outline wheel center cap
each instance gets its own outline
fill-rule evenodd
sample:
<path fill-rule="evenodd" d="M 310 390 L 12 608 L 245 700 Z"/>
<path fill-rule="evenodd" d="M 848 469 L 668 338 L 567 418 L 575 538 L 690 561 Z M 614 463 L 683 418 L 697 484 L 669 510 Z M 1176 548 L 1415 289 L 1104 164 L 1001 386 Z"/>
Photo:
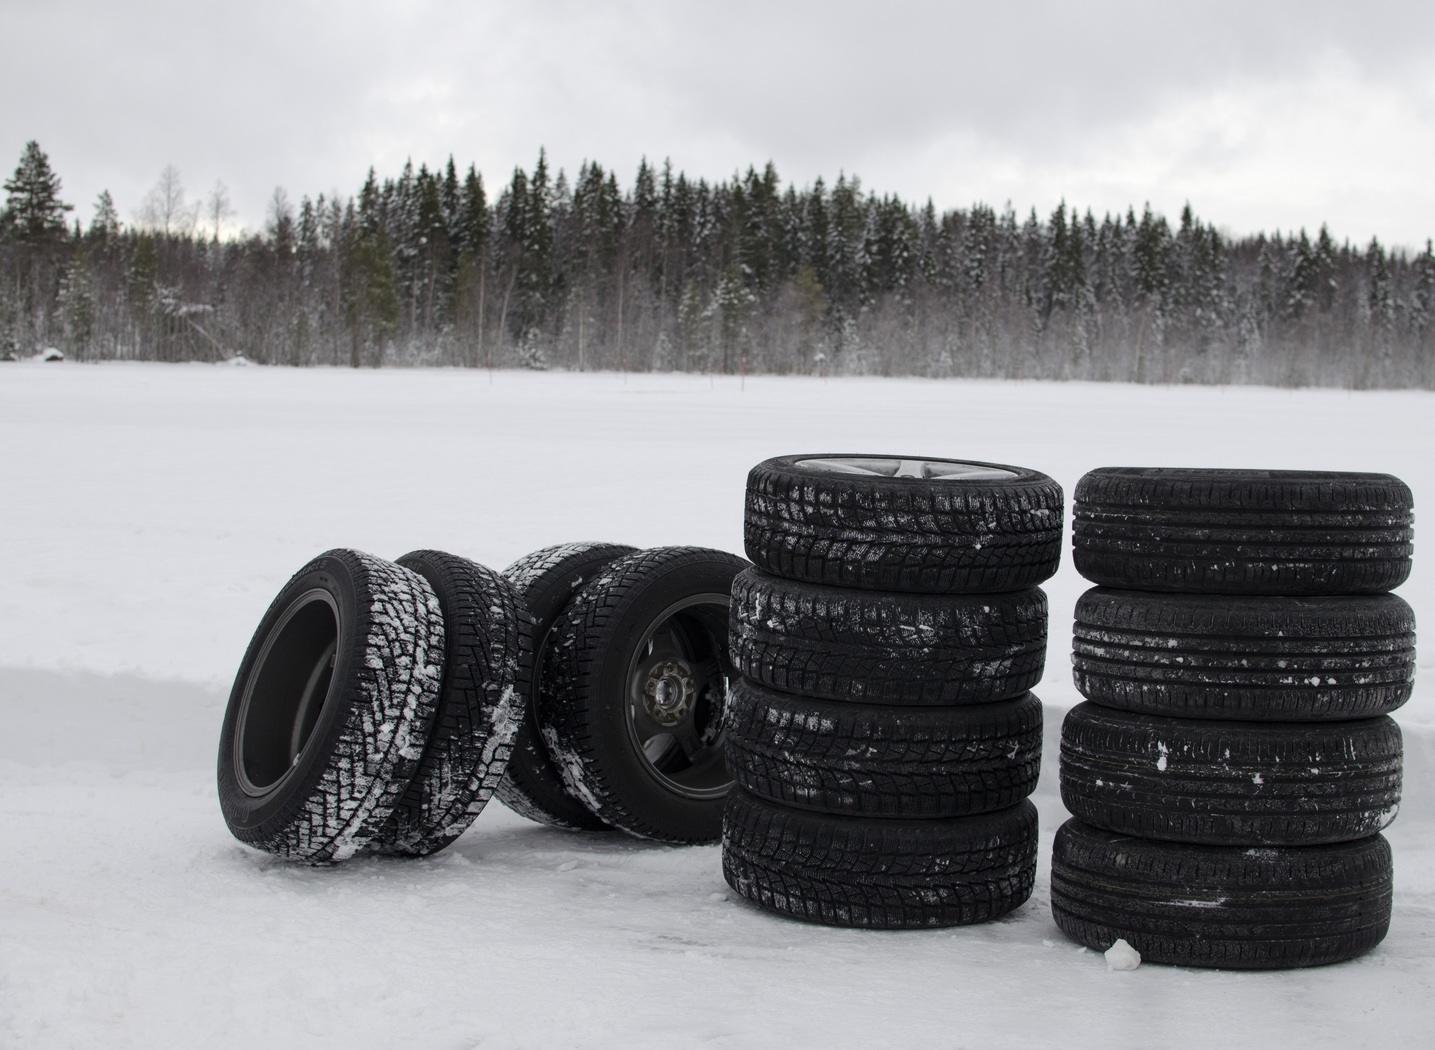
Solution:
<path fill-rule="evenodd" d="M 644 705 L 649 716 L 663 726 L 675 725 L 690 713 L 697 693 L 690 670 L 678 661 L 667 660 L 649 670 L 643 689 Z"/>

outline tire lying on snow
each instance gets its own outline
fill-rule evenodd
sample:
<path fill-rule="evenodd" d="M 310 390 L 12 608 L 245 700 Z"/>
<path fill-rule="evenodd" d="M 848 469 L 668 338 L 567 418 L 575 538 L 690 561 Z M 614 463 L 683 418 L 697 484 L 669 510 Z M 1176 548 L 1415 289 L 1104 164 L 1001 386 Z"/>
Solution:
<path fill-rule="evenodd" d="M 1104 586 L 1135 590 L 1220 594 L 1326 595 L 1382 593 L 1401 585 L 1410 573 L 1413 535 L 1413 498 L 1409 487 L 1391 474 L 1114 467 L 1096 469 L 1080 479 L 1075 493 L 1073 539 L 1075 567 L 1086 579 Z"/>
<path fill-rule="evenodd" d="M 1122 937 L 1148 961 L 1200 967 L 1259 969 L 1322 965 L 1355 958 L 1377 945 L 1388 931 L 1392 900 L 1392 858 L 1387 840 L 1378 835 L 1351 843 L 1299 848 L 1212 847 L 1158 842 L 1119 835 L 1071 819 L 1058 830 L 1054 843 L 1051 887 L 1053 916 L 1058 926 L 1076 942 L 1103 952 Z"/>
<path fill-rule="evenodd" d="M 741 896 L 769 910 L 795 918 L 839 926 L 898 929 L 961 925 L 988 921 L 1009 912 L 1029 899 L 1035 881 L 1038 815 L 1030 801 L 994 813 L 948 820 L 898 820 L 857 818 L 807 812 L 768 802 L 739 789 L 729 799 L 724 832 L 723 864 L 726 881 Z"/>
<path fill-rule="evenodd" d="M 1050 578 L 1058 567 L 1062 539 L 1063 503 L 1061 487 L 1047 476 L 1023 467 L 953 460 L 909 459 L 874 455 L 816 454 L 776 457 L 758 465 L 748 474 L 744 538 L 747 554 L 761 570 L 783 578 L 841 587 L 921 593 L 978 593 L 1023 590 Z"/>
<path fill-rule="evenodd" d="M 739 786 L 760 797 L 794 807 L 838 814 L 911 819 L 965 816 L 1012 807 L 1031 794 L 1039 776 L 1042 742 L 1042 707 L 1034 695 L 990 704 L 936 707 L 899 707 L 819 700 L 781 694 L 743 680 L 733 684 L 728 703 L 726 750 L 728 765 Z"/>
<path fill-rule="evenodd" d="M 1040 589 L 985 595 L 921 595 L 875 592 L 789 581 L 748 569 L 733 582 L 731 642 L 734 664 L 749 679 L 784 692 L 833 700 L 852 700 L 876 704 L 937 705 L 981 703 L 1020 696 L 1041 680 L 1047 637 L 1047 601 Z"/>
<path fill-rule="evenodd" d="M 281 856 L 315 863 L 349 858 L 382 831 L 416 771 L 439 698 L 445 634 L 439 600 L 426 580 L 412 571 L 356 550 L 327 551 L 299 570 L 267 609 L 242 661 L 224 716 L 218 759 L 218 794 L 225 822 L 240 841 Z"/>
<path fill-rule="evenodd" d="M 503 571 L 518 592 L 533 621 L 533 648 L 523 654 L 528 691 L 525 715 L 513 745 L 513 752 L 505 775 L 496 792 L 499 799 L 512 810 L 531 820 L 570 830 L 608 830 L 608 826 L 566 788 L 562 775 L 543 743 L 537 715 L 540 694 L 549 687 L 541 671 L 552 632 L 574 594 L 597 573 L 616 559 L 635 552 L 634 547 L 609 543 L 587 542 L 557 545 L 537 550 L 512 563 Z"/>
<path fill-rule="evenodd" d="M 575 595 L 552 633 L 543 667 L 545 686 L 539 695 L 539 719 L 548 752 L 555 758 L 567 788 L 604 822 L 639 836 L 670 842 L 708 842 L 720 837 L 722 803 L 732 784 L 721 753 L 726 688 L 732 672 L 726 644 L 731 581 L 747 564 L 735 555 L 696 547 L 668 547 L 641 551 L 614 561 Z"/>
<path fill-rule="evenodd" d="M 1073 654 L 1075 685 L 1084 696 L 1105 706 L 1143 713 L 1181 717 L 1261 721 L 1307 721 L 1367 718 L 1389 713 L 1410 699 L 1416 672 L 1414 614 L 1409 605 L 1395 595 L 1327 597 L 1245 597 L 1240 600 L 1200 595 L 1164 595 L 1094 588 L 1085 593 L 1076 606 Z"/>
<path fill-rule="evenodd" d="M 437 595 L 445 622 L 445 656 L 439 707 L 417 770 L 384 828 L 368 844 L 369 851 L 414 856 L 429 855 L 449 845 L 471 825 L 496 789 L 509 762 L 513 742 L 527 704 L 526 662 L 519 659 L 532 648 L 530 623 L 510 582 L 492 570 L 451 554 L 423 549 L 403 556 L 396 563 L 424 577 Z"/>
<path fill-rule="evenodd" d="M 1060 768 L 1061 798 L 1071 813 L 1086 823 L 1112 831 L 1189 843 L 1299 845 L 1349 841 L 1374 835 L 1393 820 L 1399 804 L 1402 774 L 1402 737 L 1398 725 L 1388 717 L 1337 723 L 1251 723 L 1200 721 L 1120 712 L 1084 703 L 1070 710 L 1063 725 Z"/>

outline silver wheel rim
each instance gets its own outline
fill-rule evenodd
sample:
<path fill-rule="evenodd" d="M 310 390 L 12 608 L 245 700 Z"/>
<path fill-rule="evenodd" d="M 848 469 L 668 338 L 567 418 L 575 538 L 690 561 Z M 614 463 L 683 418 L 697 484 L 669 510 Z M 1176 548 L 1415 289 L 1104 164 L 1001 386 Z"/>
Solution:
<path fill-rule="evenodd" d="M 1020 476 L 1014 471 L 991 465 L 954 460 L 922 459 L 876 456 L 832 456 L 810 458 L 797 461 L 794 466 L 828 473 L 854 476 L 949 482 L 967 482 L 1009 480 Z"/>

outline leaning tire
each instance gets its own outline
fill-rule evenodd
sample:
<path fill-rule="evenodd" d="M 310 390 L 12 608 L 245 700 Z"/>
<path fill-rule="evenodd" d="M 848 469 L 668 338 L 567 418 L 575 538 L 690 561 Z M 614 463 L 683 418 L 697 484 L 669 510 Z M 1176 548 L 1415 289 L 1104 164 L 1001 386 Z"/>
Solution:
<path fill-rule="evenodd" d="M 447 553 L 425 550 L 403 555 L 397 563 L 426 579 L 438 597 L 446 628 L 444 671 L 438 712 L 417 771 L 382 832 L 367 847 L 374 852 L 413 856 L 429 855 L 449 845 L 471 825 L 494 792 L 508 765 L 513 741 L 524 714 L 527 683 L 520 672 L 520 656 L 531 649 L 531 626 L 509 581 L 488 568 Z"/>
<path fill-rule="evenodd" d="M 496 792 L 499 799 L 514 812 L 537 822 L 571 830 L 608 830 L 608 826 L 567 790 L 561 773 L 543 743 L 537 715 L 540 692 L 547 687 L 540 670 L 554 628 L 574 594 L 597 573 L 618 558 L 635 552 L 637 548 L 616 544 L 589 542 L 557 545 L 535 551 L 509 565 L 503 572 L 516 589 L 533 621 L 533 648 L 523 654 L 528 689 L 525 715 L 516 737 L 507 771 Z"/>
<path fill-rule="evenodd" d="M 1061 797 L 1068 810 L 1083 822 L 1114 832 L 1199 844 L 1296 846 L 1357 840 L 1377 833 L 1394 818 L 1401 797 L 1402 739 L 1398 725 L 1388 717 L 1341 723 L 1278 724 L 1207 722 L 1126 713 L 1084 703 L 1070 710 L 1063 725 L 1060 768 Z"/>
<path fill-rule="evenodd" d="M 1020 467 L 952 460 L 900 460 L 892 457 L 824 454 L 777 457 L 752 468 L 746 485 L 745 550 L 757 567 L 775 576 L 831 586 L 920 593 L 980 593 L 1025 590 L 1053 576 L 1060 559 L 1063 502 L 1060 486 L 1048 476 Z M 949 479 L 939 477 L 947 467 Z"/>
<path fill-rule="evenodd" d="M 1045 662 L 1047 635 L 1047 601 L 1040 589 L 992 595 L 919 595 L 875 592 L 793 582 L 748 569 L 735 580 L 732 595 L 731 646 L 734 665 L 747 678 L 780 691 L 833 700 L 851 700 L 874 704 L 937 705 L 984 703 L 1022 695 L 1040 680 Z"/>
<path fill-rule="evenodd" d="M 726 737 L 727 763 L 739 786 L 754 795 L 792 807 L 846 815 L 911 819 L 967 816 L 1013 807 L 1032 793 L 1039 774 L 1042 743 L 1042 706 L 1033 694 L 998 703 L 955 707 L 898 707 L 827 701 L 780 694 L 741 680 L 730 688 Z"/>
<path fill-rule="evenodd" d="M 1145 468 L 1102 468 L 1086 474 L 1077 485 L 1074 509 L 1073 544 L 1076 569 L 1087 579 L 1103 586 L 1134 590 L 1219 594 L 1306 595 L 1372 594 L 1390 591 L 1405 581 L 1411 569 L 1413 500 L 1410 489 L 1399 479 L 1386 474 Z"/>
<path fill-rule="evenodd" d="M 1105 706 L 1147 714 L 1248 721 L 1317 721 L 1367 718 L 1389 713 L 1410 699 L 1416 672 L 1414 614 L 1409 605 L 1395 595 L 1296 598 L 1251 596 L 1240 600 L 1196 595 L 1157 595 L 1092 588 L 1076 604 L 1073 659 L 1075 684 L 1084 697 Z"/>
<path fill-rule="evenodd" d="M 1065 934 L 1082 945 L 1104 952 L 1120 937 L 1137 949 L 1145 961 L 1227 969 L 1270 969 L 1321 965 L 1357 958 L 1378 944 L 1388 931 L 1392 900 L 1392 864 L 1389 843 L 1378 835 L 1352 843 L 1301 848 L 1253 849 L 1172 844 L 1126 837 L 1071 820 L 1058 829 L 1054 844 L 1051 889 L 1053 918 Z"/>
<path fill-rule="evenodd" d="M 281 856 L 318 863 L 348 859 L 382 831 L 416 771 L 439 698 L 445 634 L 439 601 L 426 580 L 409 570 L 356 550 L 332 550 L 311 561 L 291 579 L 267 610 L 242 661 L 224 716 L 218 759 L 219 798 L 225 822 L 239 841 Z"/>
<path fill-rule="evenodd" d="M 722 802 L 731 786 L 721 747 L 726 688 L 732 672 L 726 645 L 731 583 L 747 563 L 725 552 L 692 547 L 668 547 L 641 551 L 613 562 L 576 594 L 555 628 L 543 666 L 545 689 L 539 693 L 539 719 L 548 752 L 555 757 L 567 788 L 604 822 L 641 837 L 670 842 L 708 842 L 720 837 Z"/>
<path fill-rule="evenodd" d="M 1029 898 L 1035 881 L 1038 815 L 1030 801 L 995 813 L 950 820 L 912 821 L 876 820 L 811 813 L 779 806 L 737 789 L 729 800 L 724 831 L 723 867 L 725 879 L 739 895 L 767 909 L 794 918 L 837 926 L 895 929 L 953 926 L 984 922 L 1010 912 Z"/>

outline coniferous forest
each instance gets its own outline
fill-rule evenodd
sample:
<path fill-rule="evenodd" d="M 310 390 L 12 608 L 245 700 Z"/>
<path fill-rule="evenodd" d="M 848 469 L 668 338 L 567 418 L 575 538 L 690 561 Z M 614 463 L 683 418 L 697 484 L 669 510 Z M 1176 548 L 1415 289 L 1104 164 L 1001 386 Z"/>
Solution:
<path fill-rule="evenodd" d="M 0 226 L 0 355 L 26 356 L 54 346 L 73 360 L 215 361 L 239 357 L 266 364 L 370 367 L 389 364 L 782 374 L 959 376 L 1353 387 L 1435 387 L 1435 254 L 1428 240 L 1419 254 L 1335 242 L 1325 229 L 1231 238 L 1186 208 L 1174 221 L 1143 208 L 1099 216 L 1062 205 L 1046 216 L 980 204 L 948 211 L 868 191 L 854 175 L 801 187 L 782 183 L 772 163 L 716 183 L 643 162 L 629 183 L 592 161 L 570 176 L 544 159 L 491 187 L 474 168 L 406 166 L 396 174 L 369 173 L 353 197 L 289 197 L 276 189 L 263 232 L 233 236 L 224 225 L 233 213 L 222 185 L 191 201 L 172 166 L 126 222 L 108 192 L 83 210 L 64 200 L 62 182 L 37 143 L 29 143 L 8 180 Z"/>

